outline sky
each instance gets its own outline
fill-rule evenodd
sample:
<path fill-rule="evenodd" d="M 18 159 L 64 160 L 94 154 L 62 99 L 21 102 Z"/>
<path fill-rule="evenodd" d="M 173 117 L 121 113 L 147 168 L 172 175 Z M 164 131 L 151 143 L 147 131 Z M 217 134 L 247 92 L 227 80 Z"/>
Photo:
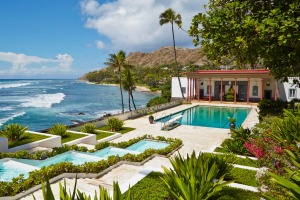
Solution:
<path fill-rule="evenodd" d="M 32 79 L 57 78 L 76 79 L 88 72 L 106 67 L 104 63 L 111 53 L 116 53 L 120 50 L 124 50 L 127 54 L 138 51 L 143 52 L 151 52 L 163 46 L 172 46 L 171 24 L 159 26 L 159 15 L 167 9 L 172 8 L 182 16 L 183 28 L 188 30 L 193 16 L 204 11 L 203 5 L 209 0 L 0 0 L 0 79 Z M 175 27 L 176 46 L 181 47 L 194 48 L 192 40 L 187 33 Z"/>

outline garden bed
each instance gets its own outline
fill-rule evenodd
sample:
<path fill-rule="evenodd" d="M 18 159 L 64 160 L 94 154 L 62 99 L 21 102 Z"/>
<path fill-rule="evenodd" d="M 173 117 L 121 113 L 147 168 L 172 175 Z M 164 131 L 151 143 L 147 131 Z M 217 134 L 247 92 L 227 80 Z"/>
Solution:
<path fill-rule="evenodd" d="M 163 174 L 164 173 L 156 172 L 151 172 L 151 173 L 141 180 L 130 189 L 131 196 L 135 199 L 151 199 L 160 200 L 171 199 L 171 198 L 164 183 L 163 182 L 160 178 Z M 223 189 L 211 198 L 212 199 L 225 200 L 234 200 L 238 199 L 249 200 L 259 200 L 260 198 L 259 194 L 254 192 L 249 191 L 230 187 L 224 187 Z"/>
<path fill-rule="evenodd" d="M 80 138 L 86 137 L 87 135 L 88 134 L 83 134 L 71 132 L 68 131 L 67 133 L 67 137 L 61 139 L 62 144 L 75 140 L 79 139 Z"/>
<path fill-rule="evenodd" d="M 17 141 L 9 141 L 8 144 L 8 148 L 11 148 L 19 146 L 30 143 L 34 142 L 48 138 L 50 137 L 48 136 L 47 136 L 39 134 L 35 134 L 28 132 L 26 132 L 22 135 L 21 140 Z M 6 136 L 0 134 L 0 137 L 5 137 L 6 139 Z"/>
<path fill-rule="evenodd" d="M 98 128 L 98 130 L 102 131 L 100 130 L 112 132 L 117 133 L 115 132 L 120 133 L 124 134 L 129 132 L 133 130 L 135 130 L 135 128 L 127 127 L 122 127 L 121 130 L 117 131 L 110 131 L 110 130 L 109 126 L 105 125 L 107 126 L 105 126 Z"/>

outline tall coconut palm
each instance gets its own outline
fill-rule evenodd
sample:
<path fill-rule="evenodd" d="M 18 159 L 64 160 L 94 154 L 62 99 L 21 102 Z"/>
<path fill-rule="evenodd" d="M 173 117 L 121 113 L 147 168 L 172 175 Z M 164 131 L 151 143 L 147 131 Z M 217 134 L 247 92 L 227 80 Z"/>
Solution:
<path fill-rule="evenodd" d="M 174 27 L 174 22 L 180 29 L 182 24 L 181 15 L 176 13 L 175 11 L 170 8 L 165 11 L 166 12 L 161 13 L 159 17 L 160 21 L 159 22 L 161 26 L 166 24 L 170 23 L 172 28 L 173 45 L 174 53 L 174 57 L 177 74 L 179 84 L 183 100 L 184 99 L 185 99 L 183 92 L 181 83 L 179 75 L 179 69 L 177 61 L 176 49 L 175 44 Z"/>
<path fill-rule="evenodd" d="M 123 73 L 123 81 L 122 79 L 123 85 L 123 89 L 127 91 L 128 91 L 129 110 L 131 111 L 131 106 L 130 97 L 132 100 L 132 102 L 134 106 L 134 107 L 136 111 L 136 106 L 134 100 L 133 95 L 132 93 L 134 89 L 135 91 L 135 79 L 133 77 L 130 69 L 126 68 Z"/>
<path fill-rule="evenodd" d="M 113 68 L 117 70 L 119 75 L 119 84 L 121 97 L 122 105 L 122 113 L 124 113 L 124 104 L 122 88 L 122 82 L 121 78 L 122 74 L 122 69 L 126 66 L 125 62 L 126 54 L 124 51 L 120 50 L 117 54 L 109 54 L 109 57 L 105 63 L 108 66 Z"/>

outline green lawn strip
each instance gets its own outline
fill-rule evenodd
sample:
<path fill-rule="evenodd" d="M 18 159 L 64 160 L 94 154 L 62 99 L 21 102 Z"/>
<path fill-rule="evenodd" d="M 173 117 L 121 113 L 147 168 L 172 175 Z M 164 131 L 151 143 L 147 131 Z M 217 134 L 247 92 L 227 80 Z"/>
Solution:
<path fill-rule="evenodd" d="M 259 168 L 260 166 L 259 162 L 258 160 L 254 160 L 247 157 L 244 158 L 238 157 L 237 156 L 233 163 L 234 164 L 242 165 L 246 166 Z M 214 154 L 216 155 L 221 155 L 223 154 Z M 213 154 L 215 153 L 206 153 L 209 154 Z"/>
<path fill-rule="evenodd" d="M 214 152 L 225 153 L 231 153 L 229 152 L 224 148 L 220 147 L 216 147 L 214 151 Z"/>
<path fill-rule="evenodd" d="M 77 134 L 69 132 L 66 134 L 69 135 L 65 138 L 63 138 L 62 137 L 61 142 L 64 143 L 74 140 L 87 136 L 88 135 L 82 134 Z"/>
<path fill-rule="evenodd" d="M 141 180 L 135 185 L 131 188 L 130 192 L 134 199 L 160 200 L 162 200 L 171 199 L 171 198 L 164 183 L 159 177 L 163 175 L 163 173 L 157 172 L 151 172 L 151 173 Z M 224 187 L 221 191 L 216 194 L 211 198 L 209 199 L 228 200 L 234 200 L 238 199 L 249 200 L 259 200 L 260 198 L 259 194 L 249 191 L 246 190 L 229 187 Z M 126 195 L 127 191 L 125 194 Z"/>
<path fill-rule="evenodd" d="M 242 165 L 247 166 L 259 168 L 260 166 L 259 162 L 258 160 L 254 160 L 249 158 L 248 157 L 244 158 L 237 157 L 234 162 L 234 164 Z"/>
<path fill-rule="evenodd" d="M 257 193 L 246 190 L 230 187 L 224 187 L 221 191 L 211 197 L 210 199 L 227 200 L 259 200 L 260 198 L 260 197 L 259 193 Z"/>
<path fill-rule="evenodd" d="M 127 127 L 122 127 L 121 130 L 117 131 L 113 131 L 115 132 L 122 133 L 123 134 L 129 132 L 133 130 L 135 130 L 135 128 Z M 98 129 L 98 130 L 109 131 L 110 131 L 109 125 L 108 127 L 107 125 L 99 128 Z"/>
<path fill-rule="evenodd" d="M 157 200 L 161 199 L 162 200 L 166 199 L 170 199 L 170 197 L 166 187 L 163 182 L 159 177 L 164 174 L 158 172 L 152 172 L 149 174 L 132 187 L 130 191 L 133 198 L 134 199 L 142 199 L 153 200 Z M 127 191 L 125 194 L 126 195 Z"/>
<path fill-rule="evenodd" d="M 34 134 L 26 132 L 22 137 L 22 139 L 20 141 L 8 142 L 8 147 L 11 148 L 18 146 L 19 146 L 30 143 L 44 139 L 49 138 L 49 136 L 42 135 L 36 134 Z M 1 137 L 5 137 L 7 136 L 0 135 Z"/>
<path fill-rule="evenodd" d="M 235 181 L 233 182 L 246 185 L 255 187 L 259 186 L 258 185 L 255 175 L 256 176 L 257 171 L 255 170 L 250 170 L 238 168 L 234 167 L 236 168 L 233 168 L 229 176 L 228 176 L 224 179 L 229 180 L 234 179 Z"/>
<path fill-rule="evenodd" d="M 103 132 L 101 131 L 97 131 L 96 138 L 96 140 L 99 140 L 105 138 L 114 134 L 114 133 Z"/>

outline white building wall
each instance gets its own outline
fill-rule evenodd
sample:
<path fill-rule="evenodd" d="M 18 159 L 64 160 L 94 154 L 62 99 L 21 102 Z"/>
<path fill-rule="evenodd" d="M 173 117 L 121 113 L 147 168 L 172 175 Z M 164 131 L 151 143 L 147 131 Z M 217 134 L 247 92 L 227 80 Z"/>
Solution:
<path fill-rule="evenodd" d="M 300 77 L 288 77 L 288 82 L 282 82 L 278 81 L 278 84 L 282 84 L 284 89 L 284 94 L 280 94 L 284 97 L 280 98 L 284 100 L 286 99 L 289 103 L 292 99 L 300 99 L 300 88 L 296 85 L 298 84 L 293 84 L 293 80 L 295 79 L 299 81 L 300 81 Z M 291 96 L 291 90 L 293 90 L 295 91 L 294 96 Z"/>
<path fill-rule="evenodd" d="M 172 77 L 172 92 L 171 96 L 176 98 L 180 98 L 182 97 L 179 85 L 179 82 L 177 77 Z M 184 97 L 188 96 L 187 95 L 187 77 L 180 77 L 181 84 L 184 91 Z"/>

